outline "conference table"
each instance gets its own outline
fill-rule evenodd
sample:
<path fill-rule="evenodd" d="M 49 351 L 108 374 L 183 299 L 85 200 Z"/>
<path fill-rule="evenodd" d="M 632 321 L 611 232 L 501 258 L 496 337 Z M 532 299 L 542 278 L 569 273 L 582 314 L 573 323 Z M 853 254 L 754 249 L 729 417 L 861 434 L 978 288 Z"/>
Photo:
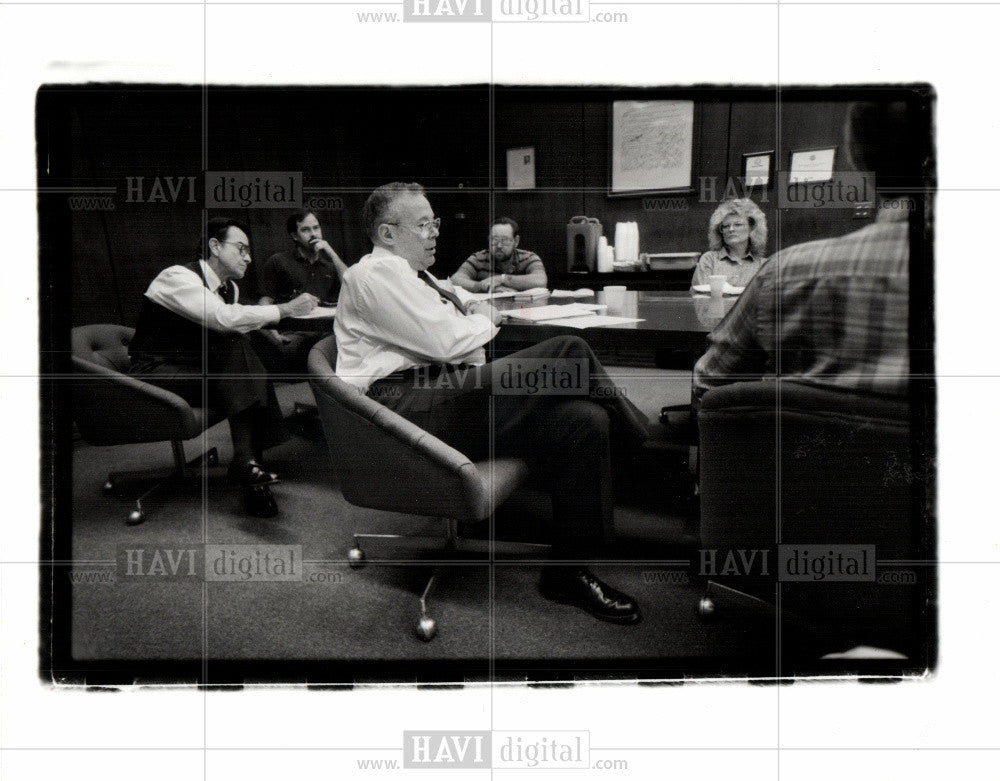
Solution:
<path fill-rule="evenodd" d="M 599 313 L 614 317 L 636 318 L 640 321 L 579 328 L 560 324 L 558 320 L 534 322 L 506 318 L 494 342 L 494 348 L 503 355 L 558 335 L 573 334 L 585 339 L 597 353 L 620 355 L 623 359 L 648 353 L 651 357 L 659 351 L 685 352 L 694 355 L 702 354 L 706 345 L 706 336 L 723 318 L 736 301 L 736 297 L 715 298 L 682 291 L 626 291 L 615 296 L 599 290 L 595 295 L 575 298 L 545 298 L 527 302 L 519 302 L 512 298 L 501 298 L 494 301 L 498 309 L 505 310 L 574 303 L 607 305 L 607 310 Z M 289 318 L 281 321 L 279 329 L 327 332 L 333 331 L 333 316 L 305 318 Z"/>
<path fill-rule="evenodd" d="M 501 310 L 561 303 L 605 304 L 609 308 L 596 314 L 635 319 L 639 322 L 595 325 L 584 328 L 561 325 L 559 320 L 532 322 L 506 319 L 496 340 L 500 347 L 518 349 L 556 335 L 573 334 L 583 337 L 597 352 L 643 353 L 664 350 L 699 354 L 705 350 L 707 334 L 715 328 L 736 301 L 735 297 L 712 298 L 706 295 L 693 295 L 686 291 L 627 291 L 612 298 L 603 291 L 593 296 L 569 299 L 548 299 L 526 304 L 503 298 L 496 303 Z"/>

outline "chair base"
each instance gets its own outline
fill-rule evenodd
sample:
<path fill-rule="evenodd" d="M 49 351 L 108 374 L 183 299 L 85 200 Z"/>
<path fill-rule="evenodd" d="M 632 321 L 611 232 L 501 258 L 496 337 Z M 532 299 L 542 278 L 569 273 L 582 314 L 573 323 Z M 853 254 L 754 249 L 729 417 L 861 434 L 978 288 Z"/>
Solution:
<path fill-rule="evenodd" d="M 773 601 L 710 580 L 698 602 L 697 613 L 701 621 L 713 621 L 721 615 L 738 613 L 780 623 L 784 646 L 780 651 L 786 662 L 800 662 L 815 663 L 821 656 L 821 650 L 839 650 L 844 643 L 842 633 L 832 626 L 783 607 L 779 611 Z M 795 641 L 809 640 L 806 647 L 807 655 L 797 657 L 793 655 Z"/>
<path fill-rule="evenodd" d="M 219 462 L 217 447 L 213 447 L 189 461 L 185 458 L 182 441 L 172 441 L 174 460 L 174 468 L 139 471 L 122 471 L 109 473 L 108 477 L 102 488 L 104 494 L 109 494 L 129 483 L 153 481 L 153 485 L 135 499 L 135 506 L 129 513 L 126 519 L 126 525 L 137 525 L 146 521 L 146 514 L 142 503 L 166 483 L 177 483 L 184 484 L 192 482 L 203 476 L 205 472 L 198 468 L 204 466 L 206 470 L 217 467 Z"/>
<path fill-rule="evenodd" d="M 449 554 L 466 552 L 471 553 L 489 554 L 491 559 L 497 554 L 547 553 L 551 546 L 547 544 L 462 538 L 457 535 L 457 522 L 446 518 L 447 528 L 446 536 L 414 536 L 391 534 L 358 533 L 354 535 L 354 546 L 348 553 L 347 559 L 350 567 L 357 569 L 366 566 L 367 558 L 361 541 L 392 543 L 393 547 L 413 550 L 432 550 L 439 547 Z M 427 643 L 437 635 L 438 627 L 436 620 L 429 614 L 430 595 L 442 569 L 435 566 L 420 597 L 420 615 L 415 628 L 416 636 Z M 386 563 L 402 563 L 397 560 L 381 560 Z"/>

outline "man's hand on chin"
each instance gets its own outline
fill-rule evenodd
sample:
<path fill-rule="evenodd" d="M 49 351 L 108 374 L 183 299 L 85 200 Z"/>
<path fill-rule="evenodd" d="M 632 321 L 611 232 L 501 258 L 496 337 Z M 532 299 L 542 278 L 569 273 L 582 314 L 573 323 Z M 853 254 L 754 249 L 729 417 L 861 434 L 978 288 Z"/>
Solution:
<path fill-rule="evenodd" d="M 330 244 L 325 240 L 322 239 L 312 244 L 312 249 L 316 252 L 321 253 L 332 259 L 339 259 L 339 257 Z"/>

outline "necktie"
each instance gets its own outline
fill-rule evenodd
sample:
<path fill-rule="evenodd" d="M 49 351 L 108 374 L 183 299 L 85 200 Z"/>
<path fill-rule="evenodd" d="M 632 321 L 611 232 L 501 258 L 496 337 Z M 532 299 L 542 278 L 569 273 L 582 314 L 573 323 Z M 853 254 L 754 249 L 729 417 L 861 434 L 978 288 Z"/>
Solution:
<path fill-rule="evenodd" d="M 433 289 L 443 298 L 451 302 L 462 315 L 468 314 L 457 295 L 438 286 L 426 271 L 419 273 L 420 278 L 429 286 Z"/>
<path fill-rule="evenodd" d="M 234 293 L 232 284 L 229 282 L 223 283 L 225 284 L 220 285 L 216 292 L 220 295 L 225 303 L 230 304 L 234 303 Z"/>

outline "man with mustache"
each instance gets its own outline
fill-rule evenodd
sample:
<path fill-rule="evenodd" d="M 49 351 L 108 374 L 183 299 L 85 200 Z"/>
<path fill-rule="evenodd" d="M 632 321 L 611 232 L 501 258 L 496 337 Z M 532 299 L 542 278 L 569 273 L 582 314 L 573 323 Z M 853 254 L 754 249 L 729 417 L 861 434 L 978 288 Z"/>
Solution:
<path fill-rule="evenodd" d="M 472 254 L 450 278 L 453 283 L 471 292 L 491 292 L 518 291 L 547 286 L 547 277 L 543 263 L 537 254 L 519 248 L 520 236 L 518 223 L 508 217 L 496 218 L 491 227 L 488 248 Z"/>

